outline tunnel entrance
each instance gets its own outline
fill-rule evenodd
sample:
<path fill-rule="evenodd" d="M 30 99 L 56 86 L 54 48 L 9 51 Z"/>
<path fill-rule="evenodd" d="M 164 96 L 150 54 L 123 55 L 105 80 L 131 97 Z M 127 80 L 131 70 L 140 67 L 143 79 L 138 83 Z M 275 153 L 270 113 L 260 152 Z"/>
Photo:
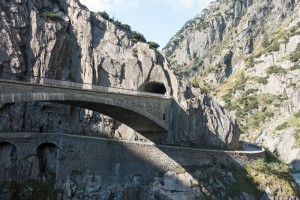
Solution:
<path fill-rule="evenodd" d="M 147 92 L 161 94 L 165 94 L 166 92 L 166 88 L 164 84 L 159 82 L 148 82 L 150 83 L 146 83 L 144 86 L 144 91 Z"/>

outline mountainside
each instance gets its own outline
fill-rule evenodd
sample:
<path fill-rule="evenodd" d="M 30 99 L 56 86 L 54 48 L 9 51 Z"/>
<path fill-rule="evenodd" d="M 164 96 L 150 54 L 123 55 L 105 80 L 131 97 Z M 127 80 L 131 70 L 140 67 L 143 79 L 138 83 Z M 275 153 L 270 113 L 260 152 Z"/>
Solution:
<path fill-rule="evenodd" d="M 299 86 L 300 78 L 300 3 L 296 0 L 261 0 L 257 1 L 247 0 L 243 1 L 235 0 L 224 0 L 211 3 L 208 9 L 203 10 L 201 14 L 186 23 L 184 27 L 174 36 L 163 50 L 176 74 L 190 81 L 192 85 L 201 89 L 203 93 L 208 93 L 228 110 L 235 114 L 242 131 L 242 140 L 262 145 L 291 165 L 294 171 L 300 171 L 300 91 Z"/>

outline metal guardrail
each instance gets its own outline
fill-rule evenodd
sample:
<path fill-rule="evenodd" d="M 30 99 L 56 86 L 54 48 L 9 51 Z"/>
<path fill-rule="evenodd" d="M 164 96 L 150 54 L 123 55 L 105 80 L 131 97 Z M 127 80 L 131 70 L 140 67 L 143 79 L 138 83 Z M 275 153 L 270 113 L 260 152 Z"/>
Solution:
<path fill-rule="evenodd" d="M 169 95 L 168 95 L 145 92 L 140 91 L 131 89 L 127 89 L 115 87 L 109 87 L 97 85 L 95 85 L 87 83 L 81 83 L 64 80 L 51 79 L 43 77 L 39 77 L 30 75 L 26 75 L 17 73 L 1 72 L 0 75 L 0 79 L 12 81 L 23 82 L 35 84 L 46 85 L 64 87 L 77 89 L 81 89 L 94 91 L 112 93 L 117 93 L 130 95 L 143 96 L 156 97 L 160 98 L 169 99 L 173 97 Z M 12 77 L 7 77 L 2 75 L 9 75 Z"/>

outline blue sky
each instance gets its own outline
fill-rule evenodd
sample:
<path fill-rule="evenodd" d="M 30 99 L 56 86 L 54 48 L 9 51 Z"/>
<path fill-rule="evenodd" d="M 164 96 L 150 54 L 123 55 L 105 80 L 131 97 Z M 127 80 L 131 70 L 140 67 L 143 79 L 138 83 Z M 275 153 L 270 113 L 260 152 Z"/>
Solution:
<path fill-rule="evenodd" d="M 96 12 L 99 11 L 105 11 L 113 18 L 131 26 L 132 30 L 142 33 L 148 41 L 153 41 L 158 43 L 162 49 L 175 33 L 181 29 L 185 22 L 194 17 L 201 12 L 201 10 L 207 7 L 212 0 L 80 0 L 81 3 L 85 5 L 91 10 Z"/>

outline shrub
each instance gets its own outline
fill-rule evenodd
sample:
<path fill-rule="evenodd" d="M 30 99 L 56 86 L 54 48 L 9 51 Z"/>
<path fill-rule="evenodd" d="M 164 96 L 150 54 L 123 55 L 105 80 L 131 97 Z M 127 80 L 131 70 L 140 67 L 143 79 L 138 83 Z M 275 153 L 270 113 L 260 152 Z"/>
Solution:
<path fill-rule="evenodd" d="M 276 130 L 282 130 L 287 128 L 288 126 L 288 122 L 285 122 L 281 124 L 276 127 Z"/>
<path fill-rule="evenodd" d="M 97 12 L 97 14 L 98 14 L 105 19 L 109 21 L 111 21 L 111 20 L 108 13 L 105 11 L 99 12 L 101 11 Z"/>
<path fill-rule="evenodd" d="M 147 41 L 144 36 L 143 34 L 139 33 L 140 32 L 133 31 L 131 35 L 132 41 L 135 42 L 147 42 Z"/>
<path fill-rule="evenodd" d="M 126 24 L 122 24 L 119 26 L 127 31 L 131 31 L 131 29 L 130 25 Z"/>
<path fill-rule="evenodd" d="M 276 43 L 273 43 L 265 49 L 264 53 L 266 53 L 278 51 L 280 50 L 280 44 L 278 42 L 274 42 Z"/>
<path fill-rule="evenodd" d="M 60 20 L 62 18 L 55 13 L 53 12 L 44 12 L 43 15 L 43 17 L 49 20 L 56 21 Z"/>
<path fill-rule="evenodd" d="M 300 44 L 299 42 L 295 50 L 296 51 L 293 51 L 290 55 L 290 60 L 293 62 L 298 62 L 300 58 Z"/>
<path fill-rule="evenodd" d="M 254 67 L 255 63 L 254 60 L 253 55 L 251 55 L 248 60 L 247 67 L 250 68 Z"/>
<path fill-rule="evenodd" d="M 232 91 L 229 91 L 227 94 L 222 97 L 222 98 L 225 102 L 226 104 L 230 102 L 231 102 L 232 95 Z"/>
<path fill-rule="evenodd" d="M 293 115 L 297 118 L 300 118 L 300 111 L 298 111 L 298 112 Z"/>
<path fill-rule="evenodd" d="M 117 26 L 121 28 L 126 30 L 127 31 L 131 31 L 131 27 L 130 26 L 126 24 L 121 24 L 123 23 L 118 20 L 113 21 L 111 22 L 113 23 Z"/>
<path fill-rule="evenodd" d="M 268 75 L 273 74 L 285 74 L 286 72 L 287 71 L 283 68 L 279 66 L 274 65 L 272 66 L 267 69 L 267 73 Z"/>
<path fill-rule="evenodd" d="M 300 129 L 296 129 L 294 133 L 294 143 L 292 148 L 299 148 L 300 146 Z"/>
<path fill-rule="evenodd" d="M 294 70 L 300 69 L 300 65 L 298 63 L 294 65 L 289 69 L 293 71 Z"/>
<path fill-rule="evenodd" d="M 269 39 L 267 34 L 266 33 L 263 35 L 262 42 L 262 47 L 266 48 L 267 47 L 269 46 Z"/>
<path fill-rule="evenodd" d="M 256 81 L 261 84 L 265 85 L 268 84 L 268 77 L 258 77 L 254 79 Z"/>
<path fill-rule="evenodd" d="M 161 46 L 160 45 L 154 42 L 150 41 L 146 43 L 148 43 L 150 47 L 150 48 L 157 49 Z"/>
<path fill-rule="evenodd" d="M 260 125 L 260 123 L 264 123 L 265 122 L 267 118 L 275 116 L 273 115 L 275 114 L 271 111 L 265 111 L 261 112 L 257 112 L 251 117 L 249 121 L 250 121 L 250 125 L 256 127 Z"/>

